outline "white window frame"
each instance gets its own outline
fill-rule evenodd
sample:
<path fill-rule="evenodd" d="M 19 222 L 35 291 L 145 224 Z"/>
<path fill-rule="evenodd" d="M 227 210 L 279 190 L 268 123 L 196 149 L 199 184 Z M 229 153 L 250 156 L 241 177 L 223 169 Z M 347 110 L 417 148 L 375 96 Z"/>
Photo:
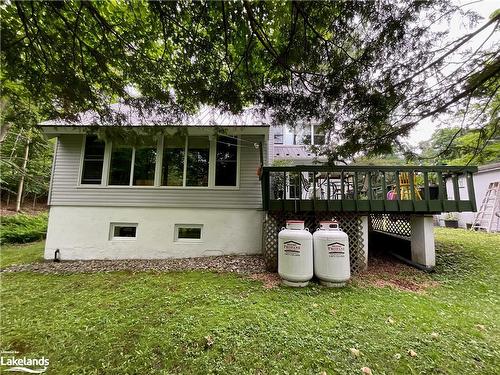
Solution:
<path fill-rule="evenodd" d="M 203 242 L 204 234 L 204 225 L 202 224 L 175 224 L 174 227 L 174 243 L 198 243 Z M 200 229 L 200 237 L 199 239 L 179 238 L 179 229 L 183 229 L 181 228 L 193 228 Z"/>
<path fill-rule="evenodd" d="M 237 151 L 236 185 L 232 186 L 219 186 L 215 185 L 216 162 L 216 158 L 217 136 L 209 135 L 185 135 L 184 155 L 183 186 L 160 186 L 161 182 L 161 172 L 163 165 L 163 150 L 165 135 L 162 139 L 161 148 L 158 153 L 159 159 L 157 162 L 158 167 L 157 172 L 159 175 L 156 187 L 157 186 L 163 189 L 176 189 L 225 190 L 238 190 L 240 186 L 241 147 L 241 139 L 239 136 L 236 143 Z M 187 163 L 188 141 L 189 137 L 201 137 L 205 136 L 209 138 L 209 159 L 208 182 L 208 186 L 186 186 L 187 172 Z M 237 138 L 231 135 L 230 137 Z"/>
<path fill-rule="evenodd" d="M 132 148 L 132 155 L 130 180 L 128 185 L 113 185 L 109 184 L 109 178 L 111 166 L 111 158 L 113 146 L 113 141 L 105 141 L 105 148 L 101 184 L 81 184 L 86 140 L 87 135 L 85 134 L 82 141 L 78 179 L 77 186 L 83 189 L 102 188 L 125 189 L 160 189 L 187 190 L 191 189 L 198 190 L 240 190 L 241 160 L 241 136 L 231 135 L 227 136 L 237 138 L 236 144 L 237 148 L 236 186 L 215 186 L 216 158 L 217 136 L 202 134 L 189 134 L 185 136 L 184 157 L 183 186 L 161 186 L 161 175 L 163 160 L 163 150 L 166 135 L 160 136 L 157 142 L 157 152 L 154 181 L 154 185 L 145 186 L 137 185 L 133 185 L 133 176 L 135 165 L 135 146 L 127 146 Z M 209 171 L 208 186 L 186 186 L 188 137 L 198 137 L 205 136 L 209 138 Z"/>
<path fill-rule="evenodd" d="M 108 160 L 106 160 L 106 151 L 105 154 L 105 161 L 107 164 L 108 168 L 106 168 L 106 186 L 117 188 L 131 188 L 129 187 L 138 188 L 148 188 L 155 187 L 157 182 L 158 162 L 158 155 L 160 148 L 159 149 L 160 140 L 157 140 L 156 149 L 157 153 L 156 155 L 155 170 L 155 174 L 153 180 L 153 185 L 133 185 L 134 172 L 135 166 L 135 159 L 136 149 L 139 147 L 133 146 L 124 146 L 127 148 L 132 148 L 132 153 L 131 160 L 129 184 L 127 185 L 113 185 L 109 184 L 109 173 L 111 169 L 111 158 L 113 146 L 112 142 L 107 142 L 109 143 Z"/>
<path fill-rule="evenodd" d="M 102 170 L 101 179 L 101 184 L 86 184 L 82 183 L 82 178 L 83 168 L 85 156 L 86 141 L 88 134 L 84 134 L 82 141 L 81 150 L 80 160 L 77 185 L 84 187 L 100 187 L 105 185 L 105 172 L 107 164 L 106 154 L 108 146 L 106 141 L 103 141 L 105 145 Z"/>
<path fill-rule="evenodd" d="M 109 239 L 111 241 L 134 241 L 137 239 L 138 235 L 138 223 L 131 223 L 115 222 L 111 222 L 110 224 Z M 135 227 L 136 229 L 135 237 L 121 237 L 119 236 L 115 237 L 114 235 L 114 231 L 116 227 Z"/>

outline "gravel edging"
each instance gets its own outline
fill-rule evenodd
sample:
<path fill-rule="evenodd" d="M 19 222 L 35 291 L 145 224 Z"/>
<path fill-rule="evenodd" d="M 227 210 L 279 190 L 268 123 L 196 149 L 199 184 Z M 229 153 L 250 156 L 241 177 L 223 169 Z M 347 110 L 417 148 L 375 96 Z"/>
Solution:
<path fill-rule="evenodd" d="M 221 272 L 229 272 L 243 274 L 265 273 L 266 271 L 264 260 L 262 256 L 242 255 L 236 255 L 234 256 L 218 256 L 172 259 L 157 259 L 141 260 L 137 259 L 123 260 L 91 260 L 69 261 L 54 262 L 48 261 L 37 263 L 14 265 L 9 266 L 0 270 L 1 273 L 31 272 L 45 274 L 60 274 L 110 272 L 121 271 L 141 272 L 146 271 L 168 272 L 175 271 L 186 271 L 197 270 Z"/>

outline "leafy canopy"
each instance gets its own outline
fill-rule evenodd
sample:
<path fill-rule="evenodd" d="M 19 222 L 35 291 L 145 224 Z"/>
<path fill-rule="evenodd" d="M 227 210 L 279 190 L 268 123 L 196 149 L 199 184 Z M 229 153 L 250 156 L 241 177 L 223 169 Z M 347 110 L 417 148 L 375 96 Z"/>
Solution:
<path fill-rule="evenodd" d="M 45 116 L 60 116 L 69 118 L 80 110 L 95 109 L 105 117 L 109 112 L 109 104 L 121 98 L 140 109 L 161 108 L 169 116 L 196 109 L 202 103 L 235 112 L 254 104 L 271 111 L 277 123 L 296 124 L 311 119 L 320 124 L 331 142 L 321 151 L 334 160 L 361 152 L 376 153 L 391 152 L 401 136 L 406 135 L 421 118 L 431 117 L 463 105 L 479 89 L 499 75 L 500 65 L 497 49 L 462 50 L 483 30 L 496 30 L 500 16 L 496 14 L 475 31 L 450 42 L 445 31 L 436 31 L 432 26 L 457 14 L 474 24 L 478 19 L 447 0 L 404 1 L 379 0 L 375 1 L 292 2 L 128 1 L 7 2 L 1 5 L 3 83 L 19 84 L 30 93 Z M 143 95 L 135 99 L 126 89 L 132 85 Z M 451 64 L 457 51 L 463 53 L 461 65 Z"/>

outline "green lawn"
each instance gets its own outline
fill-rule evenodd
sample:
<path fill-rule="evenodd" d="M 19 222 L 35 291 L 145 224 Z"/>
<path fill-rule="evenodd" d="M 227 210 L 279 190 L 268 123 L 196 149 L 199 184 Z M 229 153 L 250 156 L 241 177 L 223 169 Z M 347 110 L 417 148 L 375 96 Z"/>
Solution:
<path fill-rule="evenodd" d="M 499 302 L 500 236 L 466 232 L 462 230 L 437 229 L 438 265 L 435 274 L 417 276 L 421 280 L 440 283 L 422 293 L 407 292 L 387 287 L 381 288 L 358 282 L 342 290 L 326 289 L 318 286 L 296 289 L 281 287 L 265 290 L 260 282 L 235 275 L 200 272 L 46 275 L 25 273 L 3 274 L 1 289 L 1 350 L 18 350 L 21 356 L 47 356 L 50 361 L 48 373 L 61 374 L 272 373 L 329 374 L 361 374 L 361 367 L 368 366 L 376 374 L 497 374 L 500 365 Z M 8 262 L 13 263 L 15 252 L 23 253 L 15 261 L 40 257 L 41 243 L 34 245 L 1 249 Z M 361 350 L 359 357 L 352 356 L 350 348 Z M 414 358 L 406 353 L 411 349 L 417 353 Z"/>
<path fill-rule="evenodd" d="M 43 259 L 44 242 L 36 242 L 28 244 L 4 245 L 1 246 L 0 255 L 0 267 L 6 267 L 15 264 L 19 264 L 37 262 L 42 261 Z"/>

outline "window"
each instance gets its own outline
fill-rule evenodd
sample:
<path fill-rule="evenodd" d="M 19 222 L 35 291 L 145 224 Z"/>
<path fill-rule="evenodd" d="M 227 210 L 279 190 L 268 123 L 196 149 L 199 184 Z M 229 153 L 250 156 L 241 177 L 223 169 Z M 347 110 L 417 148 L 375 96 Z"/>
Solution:
<path fill-rule="evenodd" d="M 298 145 L 311 144 L 311 126 L 307 124 L 298 125 L 291 127 L 285 126 L 283 134 L 283 144 L 292 145 Z"/>
<path fill-rule="evenodd" d="M 186 174 L 186 186 L 208 186 L 210 143 L 208 137 L 188 137 L 187 161 Z"/>
<path fill-rule="evenodd" d="M 137 230 L 137 223 L 131 224 L 111 223 L 110 228 L 110 240 L 131 240 L 136 238 Z"/>
<path fill-rule="evenodd" d="M 165 137 L 165 144 L 163 152 L 162 177 L 161 182 L 161 186 L 183 186 L 184 165 L 185 147 L 185 137 L 179 136 Z"/>
<path fill-rule="evenodd" d="M 81 184 L 101 184 L 104 158 L 105 142 L 98 140 L 97 136 L 91 135 L 87 135 L 85 139 L 85 143 L 83 163 L 82 169 Z"/>
<path fill-rule="evenodd" d="M 202 236 L 202 231 L 203 225 L 199 224 L 194 224 L 190 225 L 184 224 L 175 224 L 175 230 L 174 241 L 187 241 L 185 242 L 193 241 L 197 241 L 201 240 Z"/>
<path fill-rule="evenodd" d="M 222 136 L 217 138 L 216 155 L 215 186 L 237 186 L 237 152 L 238 142 L 236 138 L 224 137 Z"/>
<path fill-rule="evenodd" d="M 283 132 L 284 134 L 283 127 L 284 126 L 274 127 L 274 143 L 277 144 L 283 144 L 283 139 L 284 137 Z"/>
<path fill-rule="evenodd" d="M 312 129 L 313 133 L 313 144 L 316 145 L 321 145 L 325 144 L 325 134 L 323 130 L 322 131 L 320 125 L 313 125 Z"/>
<path fill-rule="evenodd" d="M 131 163 L 132 163 L 133 149 L 132 147 L 121 146 L 113 145 L 111 156 L 110 170 L 109 183 L 111 185 L 130 185 Z"/>
<path fill-rule="evenodd" d="M 127 186 L 131 185 L 140 186 L 153 186 L 154 182 L 156 161 L 157 145 L 150 144 L 145 146 L 137 147 L 125 146 L 117 144 L 113 144 L 111 155 L 110 169 L 109 174 L 109 185 L 122 185 Z M 130 176 L 133 176 L 132 181 Z"/>
<path fill-rule="evenodd" d="M 135 149 L 134 166 L 134 172 L 133 185 L 142 186 L 154 186 L 155 171 L 157 150 L 157 146 L 150 146 L 148 147 L 143 147 Z"/>
<path fill-rule="evenodd" d="M 187 136 L 177 135 L 166 135 L 162 142 L 153 141 L 144 143 L 139 146 L 134 146 L 112 142 L 106 152 L 106 160 L 108 160 L 104 174 L 108 186 L 154 186 L 177 187 L 234 187 L 238 186 L 239 139 L 231 136 L 220 136 L 212 139 L 207 136 Z M 102 174 L 103 166 L 101 165 L 100 173 Z M 163 143 L 163 148 L 158 143 Z M 99 178 L 96 183 L 101 183 Z"/>

